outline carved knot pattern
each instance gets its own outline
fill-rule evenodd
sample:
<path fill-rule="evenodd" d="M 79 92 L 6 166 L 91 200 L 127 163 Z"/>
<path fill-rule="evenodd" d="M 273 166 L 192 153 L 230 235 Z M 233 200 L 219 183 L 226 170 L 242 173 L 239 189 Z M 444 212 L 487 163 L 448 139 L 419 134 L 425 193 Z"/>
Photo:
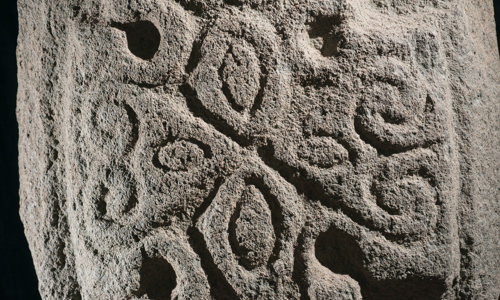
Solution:
<path fill-rule="evenodd" d="M 123 159 L 114 161 L 102 172 L 105 179 L 91 193 L 96 216 L 111 227 L 117 224 L 134 228 L 132 238 L 136 241 L 147 235 L 141 228 L 168 228 L 172 222 L 184 222 L 187 242 L 200 258 L 200 264 L 207 277 L 212 296 L 218 299 L 256 298 L 267 299 L 283 297 L 287 290 L 296 289 L 311 299 L 329 299 L 350 289 L 354 298 L 388 292 L 374 288 L 376 267 L 362 265 L 368 255 L 365 246 L 375 248 L 388 257 L 397 249 L 424 249 L 428 239 L 432 241 L 440 216 L 439 202 L 444 200 L 444 181 L 435 170 L 448 167 L 445 159 L 439 157 L 446 134 L 446 113 L 442 107 L 446 94 L 427 84 L 418 58 L 405 60 L 406 55 L 413 55 L 411 45 L 392 45 L 403 54 L 396 58 L 376 48 L 373 54 L 355 42 L 364 40 L 349 25 L 346 14 L 314 15 L 287 32 L 280 32 L 257 10 L 230 8 L 218 10 L 220 16 L 204 28 L 198 38 L 194 39 L 190 57 L 181 56 L 186 74 L 150 84 L 126 80 L 127 88 L 114 94 L 129 93 L 92 110 L 93 128 L 104 141 L 88 137 L 99 149 L 118 148 L 123 150 Z M 142 59 L 161 66 L 169 43 L 155 42 L 156 56 L 148 52 Z M 187 30 L 193 27 L 176 5 L 175 18 Z M 313 279 L 326 268 L 335 273 L 329 277 Z M 143 166 L 144 170 L 140 175 L 129 171 L 136 164 Z M 149 76 L 145 62 L 141 61 L 137 70 Z M 149 189 L 151 199 L 141 199 L 141 189 Z M 128 25 L 116 22 L 115 29 L 126 30 Z M 371 66 L 356 69 L 361 61 Z M 157 130 L 154 134 L 145 133 L 144 128 Z M 173 269 L 168 262 L 161 261 L 168 270 Z M 356 267 L 343 267 L 348 260 Z M 178 199 L 169 195 L 182 191 Z M 162 102 L 152 95 L 165 97 Z M 112 227 L 126 235 L 126 230 Z M 150 222 L 135 224 L 138 219 Z"/>

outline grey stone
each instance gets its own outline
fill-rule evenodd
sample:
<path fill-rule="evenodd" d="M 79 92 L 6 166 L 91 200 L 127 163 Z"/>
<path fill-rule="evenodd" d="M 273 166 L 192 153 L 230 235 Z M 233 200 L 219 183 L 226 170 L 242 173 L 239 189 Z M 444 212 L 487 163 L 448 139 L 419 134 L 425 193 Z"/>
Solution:
<path fill-rule="evenodd" d="M 491 1 L 437 0 L 278 0 L 46 1 L 18 0 L 20 33 L 18 47 L 18 104 L 21 213 L 43 299 L 497 299 L 500 293 L 500 63 Z"/>

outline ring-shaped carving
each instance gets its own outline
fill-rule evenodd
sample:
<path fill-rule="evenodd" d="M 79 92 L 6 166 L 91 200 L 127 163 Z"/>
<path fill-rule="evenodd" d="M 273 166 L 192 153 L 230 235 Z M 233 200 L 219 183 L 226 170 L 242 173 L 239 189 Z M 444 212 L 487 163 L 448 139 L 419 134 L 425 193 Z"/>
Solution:
<path fill-rule="evenodd" d="M 231 10 L 231 16 L 220 18 L 208 32 L 201 45 L 199 61 L 189 79 L 189 84 L 193 90 L 196 98 L 189 100 L 199 102 L 198 108 L 194 103 L 195 109 L 207 110 L 213 122 L 223 123 L 221 131 L 230 132 L 231 137 L 250 139 L 268 130 L 273 122 L 278 116 L 285 103 L 289 77 L 286 69 L 281 62 L 279 49 L 276 42 L 278 38 L 273 27 L 258 16 L 253 16 L 254 13 Z"/>
<path fill-rule="evenodd" d="M 254 297 L 263 295 L 248 295 L 253 291 L 252 286 L 275 285 L 272 274 L 279 273 L 280 278 L 290 278 L 292 272 L 294 244 L 298 234 L 298 225 L 301 221 L 300 215 L 301 207 L 300 202 L 290 186 L 272 175 L 263 167 L 249 162 L 253 167 L 240 169 L 226 180 L 205 212 L 200 218 L 197 226 L 204 237 L 209 251 L 215 263 L 224 275 L 227 281 L 241 297 Z M 256 209 L 262 209 L 258 218 Z M 261 221 L 259 226 L 251 223 Z"/>

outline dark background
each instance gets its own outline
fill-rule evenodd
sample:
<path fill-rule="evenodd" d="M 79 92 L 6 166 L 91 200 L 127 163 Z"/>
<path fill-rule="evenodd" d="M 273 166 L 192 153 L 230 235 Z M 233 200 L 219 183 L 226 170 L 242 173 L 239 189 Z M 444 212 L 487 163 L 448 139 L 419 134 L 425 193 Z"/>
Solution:
<path fill-rule="evenodd" d="M 0 103 L 0 239 L 0 299 L 6 300 L 15 299 L 40 299 L 37 288 L 37 282 L 32 261 L 19 216 L 19 201 L 18 192 L 19 186 L 17 160 L 17 142 L 18 136 L 15 112 L 17 84 L 16 75 L 16 60 L 15 53 L 17 34 L 17 17 L 16 2 L 12 0 L 0 0 L 0 46 L 1 74 L 0 89 L 2 96 Z M 499 28 L 500 0 L 493 0 L 495 6 L 497 27 L 497 33 L 500 32 Z"/>
<path fill-rule="evenodd" d="M 18 189 L 19 187 L 17 161 L 17 145 L 18 133 L 15 112 L 17 86 L 15 53 L 17 34 L 17 19 L 16 0 L 0 0 L 0 59 L 1 63 L 0 74 L 0 90 L 1 94 L 0 105 L 0 299 L 5 300 L 17 299 L 21 300 L 40 299 L 37 288 L 37 282 L 31 257 L 18 213 L 19 205 Z"/>

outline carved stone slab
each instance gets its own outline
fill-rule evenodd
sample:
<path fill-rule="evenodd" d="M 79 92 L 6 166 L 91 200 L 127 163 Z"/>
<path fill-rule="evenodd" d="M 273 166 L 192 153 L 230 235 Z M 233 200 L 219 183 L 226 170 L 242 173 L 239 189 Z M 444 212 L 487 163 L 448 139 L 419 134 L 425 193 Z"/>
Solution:
<path fill-rule="evenodd" d="M 433 0 L 275 0 L 216 0 L 42 1 L 18 0 L 20 28 L 18 51 L 19 81 L 18 103 L 21 197 L 21 215 L 39 279 L 39 288 L 44 299 L 495 299 L 500 294 L 500 68 L 491 1 Z"/>

